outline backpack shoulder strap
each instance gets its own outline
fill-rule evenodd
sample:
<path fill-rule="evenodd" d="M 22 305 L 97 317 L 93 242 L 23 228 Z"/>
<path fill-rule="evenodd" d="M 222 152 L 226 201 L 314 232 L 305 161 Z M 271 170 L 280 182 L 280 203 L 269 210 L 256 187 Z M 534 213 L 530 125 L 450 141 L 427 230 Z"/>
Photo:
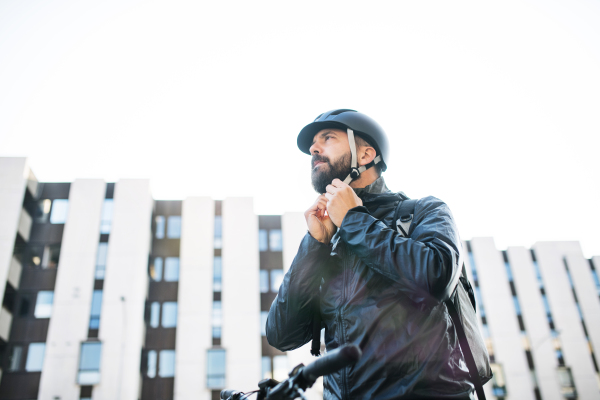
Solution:
<path fill-rule="evenodd" d="M 456 330 L 463 354 L 472 380 L 479 400 L 485 400 L 486 398 L 483 389 L 483 384 L 479 375 L 478 370 L 461 321 L 457 311 L 453 302 L 451 299 L 446 299 L 445 302 Z"/>
<path fill-rule="evenodd" d="M 392 227 L 390 228 L 397 230 L 399 234 L 404 237 L 408 237 L 410 228 L 413 218 L 414 213 L 415 205 L 418 199 L 410 199 L 403 193 L 399 192 L 400 200 L 394 214 L 394 217 L 392 221 Z"/>

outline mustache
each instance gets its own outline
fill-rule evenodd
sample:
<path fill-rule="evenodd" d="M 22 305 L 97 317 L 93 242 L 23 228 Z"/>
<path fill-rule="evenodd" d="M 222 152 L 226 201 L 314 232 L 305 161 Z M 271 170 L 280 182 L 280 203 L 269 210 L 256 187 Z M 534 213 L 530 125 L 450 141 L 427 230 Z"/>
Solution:
<path fill-rule="evenodd" d="M 328 157 L 317 154 L 314 154 L 311 159 L 311 166 L 314 167 L 316 162 L 322 162 L 329 163 L 329 159 Z"/>

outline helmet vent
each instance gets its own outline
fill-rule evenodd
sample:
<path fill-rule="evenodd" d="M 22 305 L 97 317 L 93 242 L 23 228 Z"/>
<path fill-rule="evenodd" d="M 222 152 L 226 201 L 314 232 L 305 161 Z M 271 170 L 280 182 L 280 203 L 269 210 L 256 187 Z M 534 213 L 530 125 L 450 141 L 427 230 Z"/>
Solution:
<path fill-rule="evenodd" d="M 316 117 L 314 121 L 312 122 L 314 122 L 318 121 L 321 116 L 323 116 L 323 113 L 322 113 L 317 117 Z"/>
<path fill-rule="evenodd" d="M 338 109 L 333 111 L 328 115 L 330 115 L 332 116 L 341 114 L 345 112 L 357 112 L 356 110 L 348 109 Z"/>

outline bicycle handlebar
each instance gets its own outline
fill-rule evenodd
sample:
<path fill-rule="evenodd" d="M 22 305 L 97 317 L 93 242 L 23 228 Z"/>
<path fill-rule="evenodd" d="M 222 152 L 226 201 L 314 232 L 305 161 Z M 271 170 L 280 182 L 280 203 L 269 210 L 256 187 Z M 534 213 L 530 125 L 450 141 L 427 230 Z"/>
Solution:
<path fill-rule="evenodd" d="M 264 380 L 259 383 L 259 395 L 258 399 L 272 399 L 276 400 L 296 398 L 299 390 L 301 394 L 307 388 L 312 386 L 318 377 L 330 374 L 355 363 L 360 359 L 362 353 L 359 347 L 355 345 L 345 345 L 329 352 L 324 356 L 319 358 L 307 366 L 299 365 L 292 370 L 288 379 L 280 383 L 273 380 Z M 237 400 L 246 395 L 245 393 L 233 390 L 223 390 L 220 394 L 221 399 Z"/>
<path fill-rule="evenodd" d="M 318 377 L 330 374 L 357 362 L 362 353 L 358 346 L 354 345 L 345 345 L 330 352 L 324 356 L 317 359 L 315 361 L 303 368 L 302 374 L 305 379 L 312 384 Z"/>
<path fill-rule="evenodd" d="M 231 399 L 229 398 L 235 399 L 239 398 L 239 395 L 243 393 L 240 392 L 235 390 L 225 390 L 227 389 L 220 391 L 220 399 Z"/>

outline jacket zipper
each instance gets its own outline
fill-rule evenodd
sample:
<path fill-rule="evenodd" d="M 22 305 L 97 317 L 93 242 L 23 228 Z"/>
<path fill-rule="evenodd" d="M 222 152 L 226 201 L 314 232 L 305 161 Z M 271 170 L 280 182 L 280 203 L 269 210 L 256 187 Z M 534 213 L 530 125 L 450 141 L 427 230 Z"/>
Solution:
<path fill-rule="evenodd" d="M 346 297 L 346 276 L 347 270 L 346 266 L 347 262 L 346 263 L 345 253 L 342 256 L 342 291 L 341 304 L 339 313 L 340 327 L 343 341 L 342 345 L 346 344 L 347 342 L 346 334 L 342 314 L 345 303 Z M 347 399 L 347 384 L 346 367 L 344 367 L 341 372 L 342 388 L 342 399 Z"/>

